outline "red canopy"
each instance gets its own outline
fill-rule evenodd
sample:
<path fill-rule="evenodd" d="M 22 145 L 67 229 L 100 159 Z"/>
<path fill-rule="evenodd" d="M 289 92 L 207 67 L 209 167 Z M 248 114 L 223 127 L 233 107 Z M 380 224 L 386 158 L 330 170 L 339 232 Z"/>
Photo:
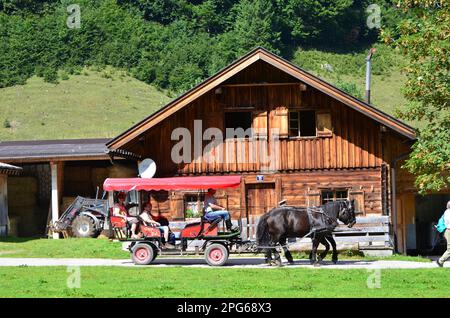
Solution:
<path fill-rule="evenodd" d="M 103 187 L 104 190 L 109 191 L 120 191 L 143 190 L 149 191 L 152 190 L 198 190 L 212 188 L 214 189 L 232 187 L 236 187 L 240 185 L 241 177 L 239 176 L 199 176 L 197 177 L 184 177 L 162 178 L 153 178 L 149 179 L 141 178 L 109 178 L 105 180 Z"/>

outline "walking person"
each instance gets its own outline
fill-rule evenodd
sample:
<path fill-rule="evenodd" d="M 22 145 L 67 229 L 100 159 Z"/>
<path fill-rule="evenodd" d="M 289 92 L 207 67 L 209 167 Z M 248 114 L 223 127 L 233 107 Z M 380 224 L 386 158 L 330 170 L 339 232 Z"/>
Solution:
<path fill-rule="evenodd" d="M 437 264 L 441 267 L 443 267 L 445 261 L 447 261 L 450 257 L 450 201 L 448 201 L 447 204 L 446 209 L 443 216 L 446 229 L 444 233 L 444 235 L 446 239 L 447 245 L 447 249 L 440 259 L 437 260 Z"/>

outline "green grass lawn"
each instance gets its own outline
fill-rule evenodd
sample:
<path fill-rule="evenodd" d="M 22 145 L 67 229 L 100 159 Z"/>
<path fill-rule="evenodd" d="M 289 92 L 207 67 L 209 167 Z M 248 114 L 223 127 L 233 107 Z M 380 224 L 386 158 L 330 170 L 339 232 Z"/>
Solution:
<path fill-rule="evenodd" d="M 73 238 L 57 240 L 50 239 L 10 238 L 0 239 L 0 257 L 29 258 L 99 258 L 120 259 L 129 258 L 129 253 L 125 251 L 121 250 L 121 243 L 117 242 L 113 242 L 107 239 L 85 239 Z"/>
<path fill-rule="evenodd" d="M 117 135 L 163 106 L 170 100 L 164 93 L 115 69 L 108 68 L 100 71 L 84 70 L 78 75 L 70 75 L 67 80 L 62 80 L 57 84 L 45 83 L 42 78 L 34 77 L 28 80 L 26 84 L 0 89 L 0 140 L 24 140 L 113 137 Z"/>
<path fill-rule="evenodd" d="M 48 239 L 16 238 L 11 237 L 0 240 L 0 257 L 17 258 L 97 258 L 120 259 L 129 258 L 129 252 L 121 250 L 121 242 L 113 242 L 107 239 L 102 239 L 72 238 L 58 240 Z M 416 257 L 400 255 L 395 255 L 383 258 L 369 257 L 365 256 L 353 251 L 341 252 L 339 258 L 342 260 L 363 260 L 367 261 L 374 260 L 403 260 L 408 261 L 431 262 L 428 258 L 417 256 Z M 294 259 L 308 259 L 308 254 L 303 252 L 301 253 L 293 253 Z M 244 254 L 245 258 L 255 256 L 254 254 Z M 326 259 L 331 260 L 331 251 Z"/>
<path fill-rule="evenodd" d="M 374 273 L 366 270 L 344 270 L 285 268 L 263 269 L 199 268 L 156 268 L 149 266 L 144 268 L 80 267 L 80 288 L 68 288 L 67 282 L 73 282 L 74 273 L 63 267 L 0 267 L 0 297 L 167 297 L 218 297 L 222 298 L 233 297 L 397 297 L 450 297 L 450 271 L 442 269 L 398 270 L 384 270 L 380 272 L 378 288 L 369 288 Z"/>

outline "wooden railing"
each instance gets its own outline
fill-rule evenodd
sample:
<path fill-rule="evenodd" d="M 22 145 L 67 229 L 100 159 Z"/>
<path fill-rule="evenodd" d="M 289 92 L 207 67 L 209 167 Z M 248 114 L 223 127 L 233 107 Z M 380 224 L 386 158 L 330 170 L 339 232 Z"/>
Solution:
<path fill-rule="evenodd" d="M 333 232 L 333 236 L 336 241 L 338 250 L 393 250 L 393 244 L 392 237 L 389 230 L 389 216 L 369 216 L 367 217 L 356 217 L 357 221 L 353 228 L 349 228 L 345 225 L 341 223 Z M 256 228 L 259 220 L 259 216 L 247 218 L 232 221 L 235 226 L 241 225 L 241 237 L 245 240 L 256 240 Z M 310 251 L 312 244 L 310 237 L 301 239 L 289 239 L 290 249 L 294 251 Z M 191 222 L 180 221 L 180 222 L 170 222 L 171 229 L 176 232 L 182 229 L 186 224 Z M 223 227 L 222 222 L 218 226 Z"/>
<path fill-rule="evenodd" d="M 356 217 L 357 221 L 353 228 L 349 228 L 345 225 L 340 223 L 333 233 L 337 246 L 339 250 L 367 250 L 371 249 L 380 250 L 392 250 L 394 245 L 389 230 L 389 216 L 370 216 L 368 217 Z M 251 240 L 256 240 L 256 228 L 259 218 L 260 217 L 255 217 L 248 220 L 245 218 L 242 219 L 242 237 Z M 312 245 L 311 238 L 305 238 L 303 239 L 291 239 L 289 243 L 293 243 L 291 249 L 294 250 L 310 250 Z M 239 222 L 233 221 L 237 224 Z"/>

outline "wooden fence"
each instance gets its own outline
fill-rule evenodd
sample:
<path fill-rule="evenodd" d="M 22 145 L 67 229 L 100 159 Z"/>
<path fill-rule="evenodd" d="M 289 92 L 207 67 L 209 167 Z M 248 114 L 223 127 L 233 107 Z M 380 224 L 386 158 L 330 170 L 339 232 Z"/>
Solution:
<path fill-rule="evenodd" d="M 336 241 L 338 250 L 356 250 L 360 251 L 375 250 L 393 251 L 393 243 L 389 228 L 389 216 L 368 216 L 364 217 L 356 217 L 357 221 L 353 228 L 349 228 L 341 222 L 333 233 L 333 235 Z M 241 235 L 244 240 L 256 240 L 256 228 L 259 218 L 260 217 L 243 218 L 239 221 L 235 220 L 232 221 L 235 226 L 238 226 L 240 221 L 241 231 Z M 312 248 L 312 243 L 310 238 L 297 239 L 289 239 L 290 246 L 290 250 L 295 251 L 308 251 Z M 171 222 L 171 229 L 176 232 L 183 228 L 187 222 Z M 223 227 L 222 223 L 218 226 Z"/>
<path fill-rule="evenodd" d="M 353 228 L 349 228 L 341 222 L 332 234 L 335 239 L 339 250 L 393 250 L 393 243 L 389 228 L 389 216 L 369 216 L 367 217 L 356 217 L 357 221 Z M 242 219 L 242 235 L 243 239 L 256 240 L 256 226 L 260 217 L 254 217 L 250 219 Z M 310 238 L 305 238 L 301 239 L 297 238 L 289 241 L 292 245 L 289 247 L 293 250 L 297 250 L 302 251 L 311 249 L 312 243 Z M 233 223 L 238 224 L 238 221 L 233 221 Z"/>

